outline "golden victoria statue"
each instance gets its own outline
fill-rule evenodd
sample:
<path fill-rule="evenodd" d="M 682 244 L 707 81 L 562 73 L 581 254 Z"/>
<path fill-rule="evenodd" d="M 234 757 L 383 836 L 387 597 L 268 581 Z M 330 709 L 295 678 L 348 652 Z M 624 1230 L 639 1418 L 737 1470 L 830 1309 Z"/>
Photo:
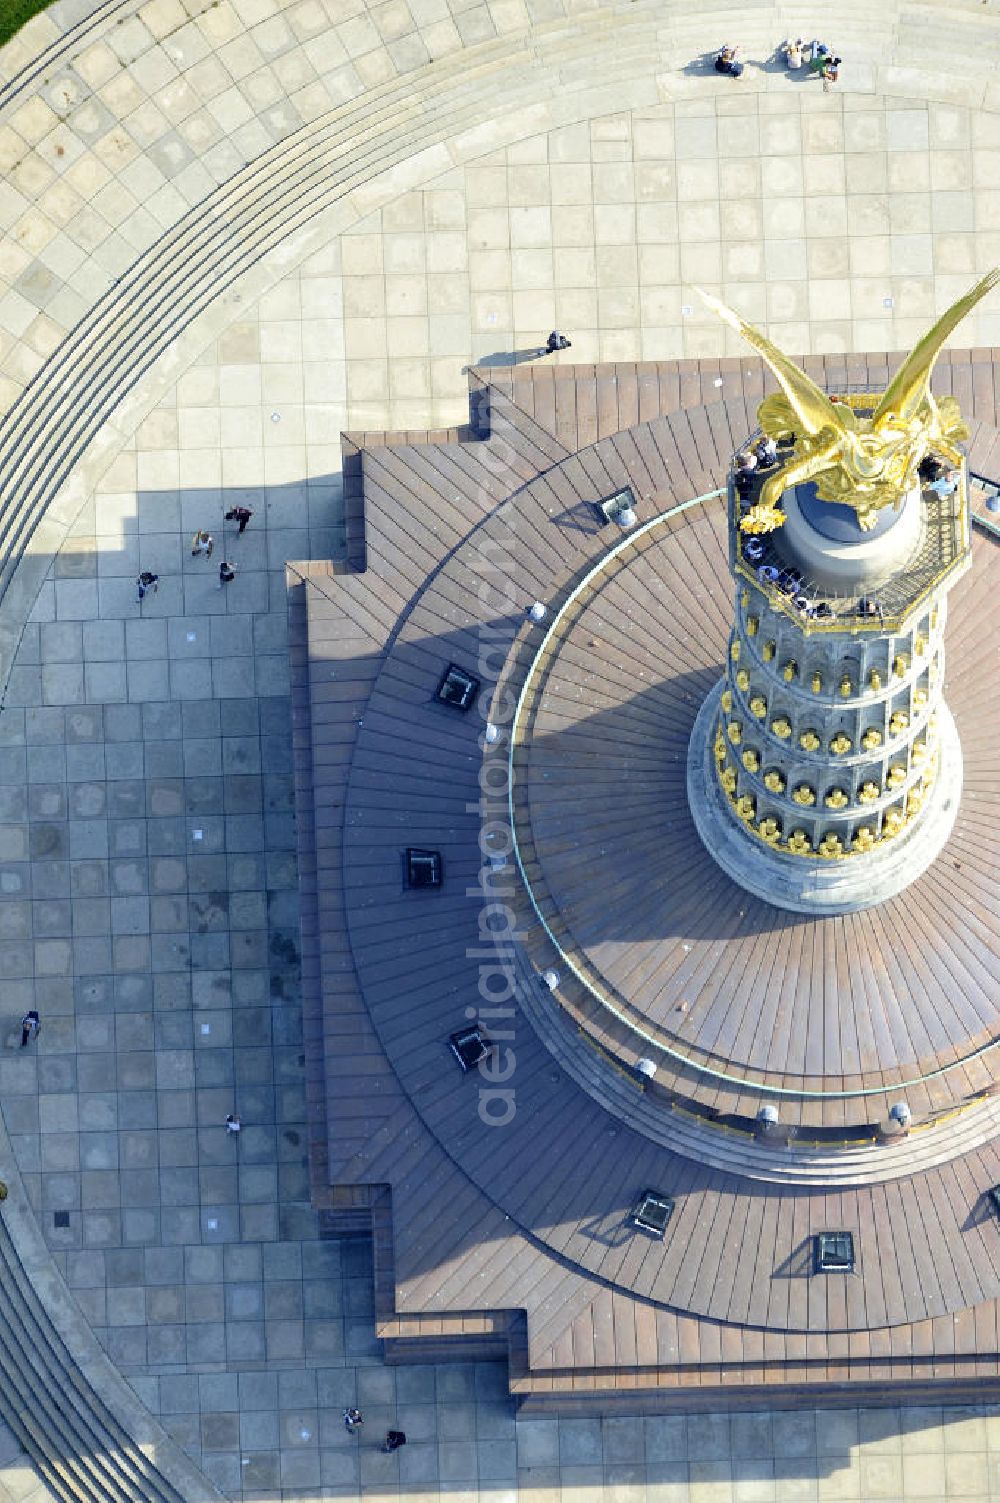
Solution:
<path fill-rule="evenodd" d="M 930 329 L 903 364 L 868 417 L 859 413 L 869 402 L 834 401 L 755 327 L 701 288 L 696 289 L 704 302 L 758 351 L 782 389 L 761 401 L 757 416 L 763 432 L 778 441 L 794 441 L 791 455 L 763 485 L 759 501 L 739 524 L 745 532 L 768 532 L 785 521 L 778 504 L 785 489 L 812 480 L 821 499 L 855 508 L 861 529 L 873 528 L 878 510 L 899 503 L 917 481 L 917 468 L 930 449 L 944 455 L 957 466 L 962 463 L 956 444 L 969 435 L 954 397 L 934 398 L 929 387 L 932 371 L 943 344 L 962 319 L 1000 280 L 1000 268 L 994 268 L 963 296 Z"/>

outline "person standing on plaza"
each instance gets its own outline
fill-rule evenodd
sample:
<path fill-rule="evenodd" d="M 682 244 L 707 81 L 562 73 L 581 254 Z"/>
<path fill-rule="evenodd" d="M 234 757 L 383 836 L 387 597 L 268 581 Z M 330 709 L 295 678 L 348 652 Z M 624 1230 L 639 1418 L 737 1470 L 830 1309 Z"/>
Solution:
<path fill-rule="evenodd" d="M 158 575 L 147 570 L 140 573 L 137 579 L 138 603 L 142 602 L 147 592 L 151 591 L 156 594 L 158 587 Z"/>
<path fill-rule="evenodd" d="M 346 1428 L 349 1434 L 353 1434 L 359 1427 L 363 1425 L 364 1421 L 362 1412 L 357 1407 L 350 1407 L 343 1410 L 343 1417 Z"/>
<path fill-rule="evenodd" d="M 228 561 L 224 560 L 220 565 L 219 570 L 219 589 L 224 588 L 226 584 L 230 583 L 236 578 L 236 566 Z"/>
<path fill-rule="evenodd" d="M 229 1113 L 226 1119 L 226 1129 L 227 1135 L 238 1135 L 241 1131 L 241 1121 L 239 1115 L 235 1113 Z"/>
<path fill-rule="evenodd" d="M 228 511 L 225 515 L 225 521 L 238 521 L 238 533 L 242 535 L 253 515 L 252 509 L 244 506 L 235 506 Z"/>
<path fill-rule="evenodd" d="M 191 553 L 193 557 L 203 554 L 210 559 L 214 548 L 214 539 L 208 531 L 203 529 L 198 529 L 192 537 Z"/>
<path fill-rule="evenodd" d="M 21 1048 L 26 1047 L 31 1040 L 37 1038 L 40 1028 L 40 1020 L 38 1010 L 30 1009 L 23 1017 L 21 1023 Z"/>

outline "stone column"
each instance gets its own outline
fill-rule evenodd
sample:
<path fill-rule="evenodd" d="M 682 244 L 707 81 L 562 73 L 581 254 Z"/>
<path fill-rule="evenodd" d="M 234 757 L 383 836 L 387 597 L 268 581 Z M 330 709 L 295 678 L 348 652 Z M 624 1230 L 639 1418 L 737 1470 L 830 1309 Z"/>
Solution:
<path fill-rule="evenodd" d="M 786 524 L 763 541 L 739 532 L 739 500 L 730 492 L 731 565 L 736 581 L 735 611 L 725 676 L 705 702 L 691 737 L 688 771 L 689 798 L 698 832 L 710 853 L 738 884 L 776 904 L 797 911 L 834 914 L 872 905 L 900 891 L 930 864 L 948 837 L 958 809 L 962 777 L 961 751 L 952 718 L 943 699 L 946 590 L 969 561 L 964 478 L 956 497 L 941 498 L 917 488 L 871 532 L 862 532 L 851 509 L 818 501 L 810 486 L 785 494 Z"/>

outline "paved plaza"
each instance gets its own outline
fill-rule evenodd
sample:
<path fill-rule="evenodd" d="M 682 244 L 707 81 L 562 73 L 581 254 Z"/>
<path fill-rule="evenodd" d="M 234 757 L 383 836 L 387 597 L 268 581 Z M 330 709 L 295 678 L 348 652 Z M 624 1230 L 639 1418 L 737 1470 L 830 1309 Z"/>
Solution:
<path fill-rule="evenodd" d="M 389 0 L 379 6 L 318 0 L 111 0 L 88 28 L 89 3 L 60 0 L 0 53 L 0 436 L 17 450 L 19 414 L 67 402 L 49 447 L 68 457 L 37 483 L 40 523 L 0 610 L 0 656 L 6 687 L 0 719 L 0 1175 L 28 1196 L 50 1256 L 95 1338 L 144 1404 L 222 1493 L 233 1499 L 410 1498 L 496 1503 L 777 1503 L 1000 1498 L 1000 1415 L 973 1408 L 518 1420 L 498 1363 L 386 1367 L 375 1334 L 369 1244 L 330 1236 L 309 1203 L 286 614 L 286 561 L 342 554 L 341 431 L 439 426 L 464 420 L 469 364 L 529 359 L 554 325 L 573 339 L 561 362 L 724 356 L 740 348 L 688 291 L 693 280 L 717 292 L 792 353 L 904 348 L 1000 254 L 1000 5 L 845 5 L 836 35 L 828 7 L 725 9 L 637 4 L 616 12 L 548 3 Z M 264 225 L 281 172 L 316 151 L 321 123 L 342 111 L 346 148 L 331 146 L 274 238 L 185 310 L 180 299 L 144 315 L 149 361 L 107 369 L 114 411 L 72 396 L 89 360 L 84 319 L 127 327 L 131 277 L 181 225 L 192 239 L 236 209 L 201 207 L 270 150 L 280 169 L 266 189 L 247 176 Z M 785 76 L 770 55 L 790 25 L 830 33 L 846 60 L 838 92 Z M 9 1432 L 0 1429 L 0 1499 L 52 1497 Z M 755 61 L 738 85 L 712 76 L 701 55 L 733 33 Z M 996 301 L 967 321 L 961 343 L 1000 346 Z M 47 363 L 78 341 L 82 364 L 43 394 Z M 38 1044 L 20 1049 L 19 1018 L 31 1006 L 42 1016 Z M 367 1416 L 360 1439 L 346 1435 L 340 1411 L 356 1402 Z M 389 1424 L 409 1438 L 396 1457 L 377 1450 Z M 197 528 L 214 534 L 212 559 L 191 556 Z M 244 536 L 223 515 L 237 504 L 255 513 Z M 158 592 L 136 601 L 138 571 L 159 574 Z M 237 564 L 235 582 L 219 586 L 221 560 Z M 12 461 L 7 489 L 28 483 Z"/>

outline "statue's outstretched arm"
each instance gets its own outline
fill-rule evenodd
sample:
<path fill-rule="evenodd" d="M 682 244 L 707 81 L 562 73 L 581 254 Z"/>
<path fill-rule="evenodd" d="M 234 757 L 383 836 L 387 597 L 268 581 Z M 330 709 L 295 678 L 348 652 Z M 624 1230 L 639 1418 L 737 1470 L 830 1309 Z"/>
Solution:
<path fill-rule="evenodd" d="M 700 288 L 694 288 L 706 305 L 756 349 L 774 375 L 792 408 L 797 421 L 797 431 L 816 436 L 825 428 L 841 433 L 845 426 L 843 415 L 820 388 L 761 332 L 720 301 Z"/>
<path fill-rule="evenodd" d="M 880 421 L 893 414 L 907 421 L 915 417 L 930 394 L 929 387 L 933 368 L 945 341 L 963 319 L 987 293 L 1000 283 L 1000 267 L 995 267 L 948 309 L 919 342 L 893 378 L 873 415 L 873 427 L 878 429 Z"/>

